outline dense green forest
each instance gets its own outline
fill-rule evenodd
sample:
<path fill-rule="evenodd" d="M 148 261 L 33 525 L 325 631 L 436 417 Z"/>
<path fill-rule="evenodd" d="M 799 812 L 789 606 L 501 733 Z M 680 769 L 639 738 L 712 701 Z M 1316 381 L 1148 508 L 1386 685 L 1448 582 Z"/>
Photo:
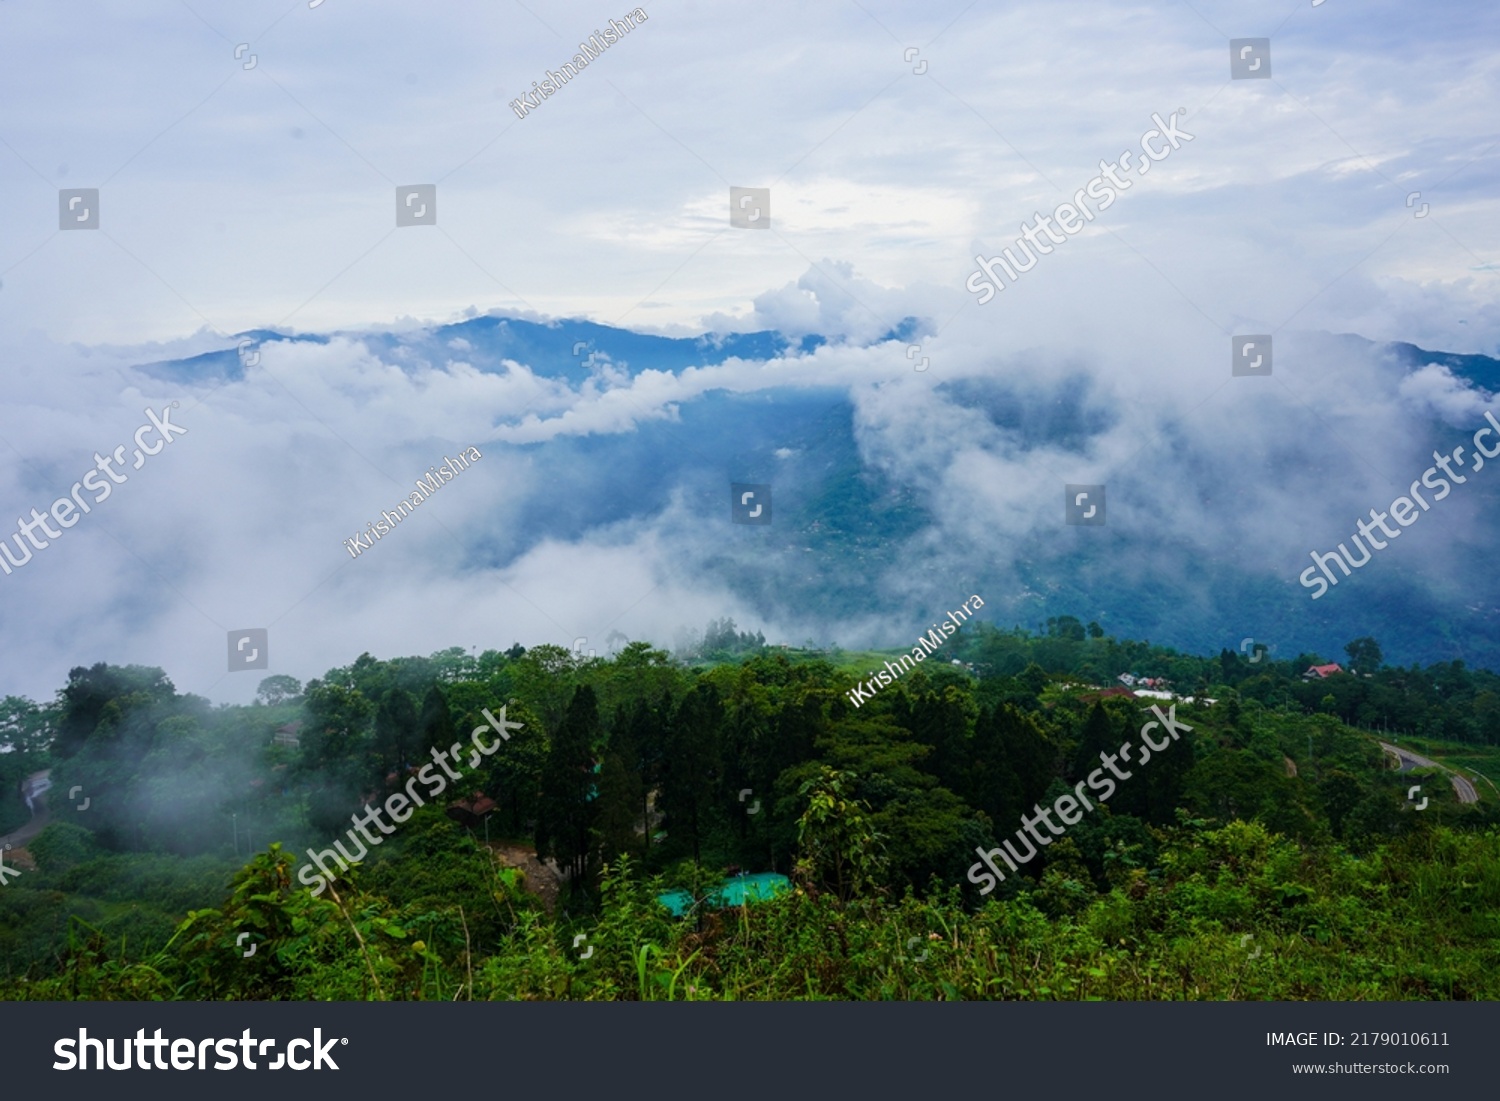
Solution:
<path fill-rule="evenodd" d="M 51 703 L 7 697 L 0 708 L 0 835 L 28 822 L 20 779 L 50 768 L 49 825 L 9 853 L 0 901 L 0 997 L 11 999 L 687 999 L 1096 998 L 1489 999 L 1500 993 L 1500 796 L 1485 778 L 1500 742 L 1500 677 L 1456 663 L 1389 669 L 1374 639 L 1352 640 L 1332 676 L 1304 676 L 1324 655 L 1276 661 L 1260 647 L 1203 658 L 1108 636 L 1065 615 L 1036 633 L 968 623 L 938 650 L 856 707 L 848 692 L 901 654 L 789 650 L 716 621 L 678 657 L 637 642 L 606 658 L 546 646 L 378 660 L 368 655 L 308 683 L 268 676 L 251 706 L 219 706 L 178 692 L 159 668 L 77 667 Z M 1188 728 L 1093 803 L 1004 881 L 981 888 L 971 870 L 1041 807 L 1065 804 L 1124 742 L 1140 743 L 1154 703 Z M 718 909 L 709 895 L 738 872 L 784 874 L 791 888 L 771 900 Z M 1453 765 L 1480 790 L 1478 803 L 1460 804 L 1444 767 L 1398 774 L 1376 735 Z M 442 792 L 376 831 L 369 810 L 429 784 L 449 748 Z M 330 852 L 336 838 L 353 860 L 320 886 L 308 853 Z M 1150 678 L 1176 700 L 1141 698 L 1120 689 L 1119 674 Z M 678 919 L 655 899 L 670 889 L 699 901 Z M 521 725 L 500 742 L 496 717 Z"/>

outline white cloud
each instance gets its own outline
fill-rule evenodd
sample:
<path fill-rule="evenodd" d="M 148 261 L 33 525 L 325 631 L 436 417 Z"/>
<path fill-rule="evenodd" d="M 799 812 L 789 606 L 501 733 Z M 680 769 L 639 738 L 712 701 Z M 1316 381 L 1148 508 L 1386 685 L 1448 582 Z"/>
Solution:
<path fill-rule="evenodd" d="M 81 661 L 148 661 L 214 698 L 249 695 L 251 676 L 225 680 L 216 642 L 226 628 L 272 624 L 274 661 L 307 676 L 371 650 L 592 638 L 617 619 L 655 633 L 727 613 L 798 642 L 809 633 L 875 639 L 887 623 L 766 622 L 711 571 L 717 548 L 681 485 L 658 511 L 580 521 L 572 537 L 533 542 L 514 526 L 540 500 L 567 510 L 559 479 L 611 476 L 586 464 L 591 443 L 675 425 L 709 394 L 847 390 L 862 458 L 937 518 L 918 540 L 934 575 L 879 578 L 880 592 L 919 603 L 978 559 L 1003 567 L 1056 535 L 1062 481 L 1109 481 L 1112 519 L 1157 523 L 1201 552 L 1283 570 L 1399 486 L 1426 416 L 1466 429 L 1481 399 L 1438 366 L 1410 375 L 1294 335 L 1312 329 L 1491 355 L 1500 349 L 1494 133 L 1496 10 L 1472 4 L 1441 18 L 1392 0 L 1287 12 L 1285 3 L 1204 0 L 1193 14 L 1133 2 L 759 7 L 751 35 L 737 7 L 667 6 L 525 120 L 504 106 L 617 10 L 569 1 L 540 14 L 465 0 L 430 10 L 384 0 L 291 9 L 271 0 L 109 0 L 80 24 L 43 5 L 3 5 L 0 30 L 16 63 L 0 68 L 0 97 L 23 106 L 0 125 L 0 186 L 11 198 L 0 231 L 0 337 L 6 354 L 0 516 L 49 504 L 100 451 L 128 438 L 145 407 L 180 398 L 190 434 L 16 576 L 0 579 L 12 685 L 45 696 Z M 668 333 L 770 329 L 831 340 L 813 354 L 667 370 L 600 357 L 588 374 L 554 379 L 520 357 L 490 372 L 473 340 L 452 338 L 440 363 L 356 337 L 496 311 L 532 318 L 573 317 Z M 1150 115 L 1182 107 L 1193 138 L 1089 226 L 984 308 L 962 289 L 976 252 L 990 254 L 1138 141 Z M 227 333 L 266 327 L 337 334 L 327 343 L 270 341 L 244 378 L 207 392 L 144 377 L 131 366 L 234 346 Z M 473 444 L 485 458 L 357 562 L 340 545 L 442 456 Z M 1228 81 L 1225 38 L 1274 28 L 1275 81 Z M 1228 379 L 1230 333 L 1276 333 L 1274 380 Z M 104 232 L 57 232 L 57 188 L 100 186 Z M 437 182 L 438 226 L 394 229 L 394 186 Z M 771 231 L 727 226 L 729 185 L 772 188 Z M 920 373 L 902 343 L 868 346 L 908 315 L 922 319 Z M 809 458 L 806 441 L 774 440 L 778 478 Z M 914 74 L 898 42 L 918 46 L 927 73 Z M 246 40 L 259 63 L 244 71 L 231 52 Z M 1425 570 L 1440 572 L 1448 545 L 1433 541 Z M 1322 465 L 1287 463 L 1293 444 Z M 1458 505 L 1435 522 L 1463 529 Z"/>
<path fill-rule="evenodd" d="M 1491 404 L 1494 397 L 1455 377 L 1447 367 L 1437 364 L 1427 364 L 1401 380 L 1398 390 L 1400 397 L 1420 413 L 1435 416 L 1452 427 L 1460 429 L 1482 426 L 1484 412 Z"/>

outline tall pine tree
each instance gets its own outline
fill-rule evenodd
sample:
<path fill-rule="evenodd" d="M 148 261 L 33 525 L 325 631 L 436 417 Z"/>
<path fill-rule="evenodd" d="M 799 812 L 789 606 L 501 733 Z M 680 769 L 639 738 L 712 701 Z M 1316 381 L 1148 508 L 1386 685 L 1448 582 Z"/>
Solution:
<path fill-rule="evenodd" d="M 932 749 L 922 767 L 930 774 L 935 776 L 943 786 L 955 793 L 962 793 L 969 764 L 969 750 L 967 732 L 967 720 L 962 703 L 950 692 L 941 693 L 929 691 L 913 702 L 907 724 L 916 741 Z"/>
<path fill-rule="evenodd" d="M 719 739 L 722 710 L 717 691 L 709 681 L 701 682 L 684 697 L 672 718 L 667 738 L 662 771 L 661 802 L 668 837 L 674 848 L 690 851 L 695 862 L 701 859 L 701 843 L 707 828 L 710 809 L 718 784 L 720 764 Z"/>
<path fill-rule="evenodd" d="M 445 753 L 453 742 L 454 725 L 446 697 L 440 687 L 435 682 L 429 688 L 424 697 L 417 721 L 417 734 L 414 757 L 430 759 L 429 751 L 434 748 Z"/>
<path fill-rule="evenodd" d="M 600 833 L 608 857 L 638 848 L 643 861 L 649 858 L 651 831 L 649 809 L 650 793 L 655 774 L 655 755 L 649 748 L 653 732 L 652 711 L 644 699 L 616 707 L 599 784 L 600 814 Z"/>
<path fill-rule="evenodd" d="M 417 721 L 416 709 L 410 694 L 399 688 L 391 688 L 384 693 L 376 713 L 374 751 L 375 765 L 379 782 L 384 782 L 388 774 L 401 772 L 412 760 L 416 749 Z"/>
<path fill-rule="evenodd" d="M 597 814 L 594 746 L 599 734 L 599 720 L 596 697 L 592 688 L 584 684 L 576 690 L 561 721 L 553 732 L 541 778 L 541 794 L 536 843 L 538 854 L 551 856 L 567 867 L 570 877 L 577 879 L 587 870 L 593 826 Z"/>
<path fill-rule="evenodd" d="M 985 812 L 991 819 L 998 837 L 1017 829 L 1021 815 L 1030 815 L 1054 776 L 1055 752 L 1052 743 L 1033 718 L 1012 705 L 1003 703 L 991 710 L 982 712 L 976 726 L 967 796 L 969 802 Z"/>

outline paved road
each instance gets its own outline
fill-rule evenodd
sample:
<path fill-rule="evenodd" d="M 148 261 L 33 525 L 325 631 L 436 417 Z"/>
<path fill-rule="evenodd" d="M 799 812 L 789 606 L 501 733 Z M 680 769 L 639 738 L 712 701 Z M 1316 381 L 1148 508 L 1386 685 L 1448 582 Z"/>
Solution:
<path fill-rule="evenodd" d="M 1400 771 L 1404 773 L 1420 767 L 1436 768 L 1448 774 L 1459 801 L 1465 804 L 1477 803 L 1479 799 L 1478 794 L 1472 782 L 1450 769 L 1428 758 L 1382 741 L 1379 746 L 1387 753 L 1396 757 L 1400 765 Z"/>
<path fill-rule="evenodd" d="M 23 846 L 41 832 L 50 821 L 45 793 L 51 787 L 50 770 L 44 770 L 27 777 L 22 783 L 21 792 L 33 814 L 30 821 L 11 834 L 0 836 L 0 849 L 7 845 L 18 848 Z"/>

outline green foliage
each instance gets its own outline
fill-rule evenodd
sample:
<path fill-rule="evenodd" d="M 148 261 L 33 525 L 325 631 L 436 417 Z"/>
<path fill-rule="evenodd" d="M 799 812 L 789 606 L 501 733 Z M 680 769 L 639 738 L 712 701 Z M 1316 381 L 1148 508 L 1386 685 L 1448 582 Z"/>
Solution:
<path fill-rule="evenodd" d="M 762 633 L 737 632 L 733 618 L 725 618 L 721 620 L 711 620 L 700 638 L 695 638 L 680 650 L 680 656 L 683 660 L 696 663 L 729 661 L 742 656 L 760 651 L 765 647 L 765 639 Z"/>
<path fill-rule="evenodd" d="M 599 735 L 599 719 L 596 697 L 591 687 L 584 685 L 575 691 L 566 715 L 556 729 L 541 777 L 541 796 L 536 838 L 538 854 L 555 857 L 568 868 L 573 879 L 582 877 L 591 851 L 592 831 L 598 813 L 594 747 Z"/>
<path fill-rule="evenodd" d="M 867 807 L 849 795 L 854 777 L 825 766 L 799 788 L 798 796 L 807 800 L 807 808 L 798 820 L 798 839 L 801 855 L 797 865 L 798 879 L 833 892 L 843 903 L 857 895 L 872 893 L 877 889 L 882 858 L 880 840 Z"/>
<path fill-rule="evenodd" d="M 297 679 L 286 675 L 278 674 L 264 678 L 258 686 L 256 696 L 258 701 L 268 706 L 276 706 L 300 698 L 302 693 L 302 685 Z"/>
<path fill-rule="evenodd" d="M 37 864 L 39 871 L 46 873 L 60 873 L 99 855 L 100 850 L 92 832 L 80 826 L 65 822 L 55 822 L 49 824 L 28 846 Z"/>
<path fill-rule="evenodd" d="M 1040 636 L 970 623 L 946 644 L 966 665 L 926 662 L 856 708 L 844 694 L 879 658 L 840 668 L 816 653 L 768 650 L 726 621 L 711 624 L 713 667 L 692 670 L 640 642 L 609 658 L 585 658 L 556 646 L 378 660 L 368 654 L 303 686 L 268 678 L 254 706 L 217 708 L 178 694 L 158 669 L 75 668 L 54 709 L 11 697 L 0 708 L 0 767 L 11 780 L 50 765 L 56 793 L 80 783 L 92 799 L 87 829 L 56 822 L 27 846 L 37 866 L 0 891 L 0 996 L 11 998 L 422 999 L 1495 998 L 1500 922 L 1500 795 L 1473 770 L 1500 772 L 1500 683 L 1457 662 L 1421 670 L 1385 669 L 1373 638 L 1346 648 L 1358 675 L 1302 680 L 1316 654 L 1278 663 L 1228 651 L 1205 659 L 1104 636 L 1097 625 L 1058 615 Z M 1166 679 L 1180 695 L 1175 714 L 1191 728 L 1118 787 L 986 898 L 965 875 L 975 856 L 1082 781 L 1152 718 L 1142 699 L 1102 691 L 1121 672 Z M 468 740 L 501 707 L 524 726 L 487 757 L 463 751 L 461 774 L 315 897 L 298 878 L 294 850 L 328 847 L 358 813 L 435 768 L 431 753 Z M 739 868 L 789 873 L 798 887 L 785 897 L 673 919 L 654 897 L 671 887 L 701 898 Z M 1396 775 L 1367 727 L 1406 722 L 1428 754 L 1476 779 L 1482 803 L 1459 805 L 1441 768 Z M 540 865 L 507 866 L 528 836 L 565 876 L 557 904 L 539 894 Z M 473 817 L 444 806 L 482 789 L 498 805 L 482 825 Z M 272 731 L 300 718 L 300 747 L 272 746 Z M 1416 814 L 1404 788 L 1420 781 L 1431 805 Z"/>

